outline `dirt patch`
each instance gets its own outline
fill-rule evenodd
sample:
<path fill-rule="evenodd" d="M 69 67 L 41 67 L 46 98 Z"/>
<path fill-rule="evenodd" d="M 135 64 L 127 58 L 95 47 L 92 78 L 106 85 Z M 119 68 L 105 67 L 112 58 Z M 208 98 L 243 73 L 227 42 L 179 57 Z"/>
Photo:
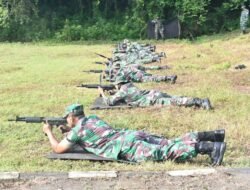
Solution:
<path fill-rule="evenodd" d="M 250 184 L 249 176 L 250 178 L 250 173 L 245 172 L 219 172 L 204 176 L 173 177 L 168 175 L 164 172 L 120 172 L 117 178 L 84 178 L 80 179 L 54 178 L 38 178 L 25 180 L 11 181 L 4 181 L 0 182 L 0 189 L 4 190 L 11 189 L 11 190 L 18 189 L 49 189 L 68 190 L 97 189 L 137 189 L 194 189 L 247 189 Z"/>
<path fill-rule="evenodd" d="M 232 84 L 233 88 L 239 92 L 246 94 L 250 94 L 250 72 L 248 68 L 243 70 L 238 70 L 232 69 L 226 74 L 226 78 L 230 80 Z"/>

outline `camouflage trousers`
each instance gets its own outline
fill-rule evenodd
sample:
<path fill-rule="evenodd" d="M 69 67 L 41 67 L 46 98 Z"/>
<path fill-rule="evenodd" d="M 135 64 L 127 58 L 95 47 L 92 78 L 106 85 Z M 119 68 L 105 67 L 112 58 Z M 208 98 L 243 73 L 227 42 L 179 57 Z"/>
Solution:
<path fill-rule="evenodd" d="M 154 30 L 155 34 L 155 39 L 158 40 L 159 39 L 159 35 L 160 33 L 160 38 L 164 39 L 164 28 L 162 27 L 155 27 L 155 32 Z"/>
<path fill-rule="evenodd" d="M 240 23 L 240 27 L 241 31 L 245 31 L 247 28 L 247 21 L 243 21 L 241 22 Z"/>
<path fill-rule="evenodd" d="M 155 104 L 156 105 L 169 106 L 167 105 L 182 106 L 196 106 L 193 103 L 193 99 L 195 99 L 190 97 L 176 96 L 171 96 L 164 93 L 163 96 L 164 97 L 160 97 L 156 99 Z"/>
<path fill-rule="evenodd" d="M 126 135 L 122 145 L 120 155 L 119 153 L 119 158 L 128 161 L 139 162 L 147 160 L 160 161 L 168 160 L 181 161 L 185 161 L 192 158 L 197 156 L 197 153 L 195 149 L 195 145 L 197 142 L 197 133 L 188 133 L 181 137 L 170 140 L 166 139 L 167 138 L 151 135 L 142 131 L 129 131 Z"/>
<path fill-rule="evenodd" d="M 167 81 L 167 77 L 166 76 L 162 76 L 150 75 L 147 76 L 143 75 L 145 76 L 143 76 L 138 77 L 137 75 L 136 81 L 133 82 L 156 82 Z"/>
<path fill-rule="evenodd" d="M 153 59 L 151 58 L 145 58 L 141 59 L 137 59 L 133 60 L 132 59 L 127 62 L 130 64 L 140 64 L 138 65 L 148 64 L 153 62 Z"/>

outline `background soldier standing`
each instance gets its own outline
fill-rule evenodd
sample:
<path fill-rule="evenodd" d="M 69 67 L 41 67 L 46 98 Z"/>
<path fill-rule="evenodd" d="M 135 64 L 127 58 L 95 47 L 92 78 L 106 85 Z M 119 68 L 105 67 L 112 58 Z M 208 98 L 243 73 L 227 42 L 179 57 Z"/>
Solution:
<path fill-rule="evenodd" d="M 163 40 L 164 38 L 164 27 L 161 20 L 160 21 L 159 17 L 156 17 L 156 19 L 152 20 L 152 23 L 156 24 L 155 25 L 155 39 L 158 40 L 159 39 L 158 36 L 160 33 L 160 36 Z"/>
<path fill-rule="evenodd" d="M 241 8 L 242 8 L 240 20 L 240 27 L 242 34 L 246 34 L 247 24 L 248 23 L 249 11 L 244 4 L 243 6 L 242 4 Z"/>

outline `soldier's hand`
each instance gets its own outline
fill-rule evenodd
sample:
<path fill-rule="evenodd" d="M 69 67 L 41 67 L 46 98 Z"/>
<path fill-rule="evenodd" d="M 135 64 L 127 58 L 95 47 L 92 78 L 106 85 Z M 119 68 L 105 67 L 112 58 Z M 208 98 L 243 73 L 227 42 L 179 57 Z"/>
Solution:
<path fill-rule="evenodd" d="M 47 121 L 43 126 L 43 132 L 46 134 L 52 131 L 52 127 Z"/>
<path fill-rule="evenodd" d="M 98 85 L 98 90 L 101 95 L 105 93 L 104 92 L 103 89 L 99 86 Z"/>
<path fill-rule="evenodd" d="M 70 131 L 70 127 L 63 125 L 61 125 L 58 127 L 63 134 L 69 132 Z"/>

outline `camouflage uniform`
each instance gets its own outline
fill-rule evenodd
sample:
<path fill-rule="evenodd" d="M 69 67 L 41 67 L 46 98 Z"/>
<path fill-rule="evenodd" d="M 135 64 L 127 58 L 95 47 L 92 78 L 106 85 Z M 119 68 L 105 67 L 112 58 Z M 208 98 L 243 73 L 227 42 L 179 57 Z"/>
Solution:
<path fill-rule="evenodd" d="M 194 100 L 194 98 L 188 97 L 176 96 L 172 96 L 162 92 L 154 90 L 141 90 L 131 83 L 127 83 L 123 85 L 122 85 L 119 90 L 113 96 L 107 97 L 103 97 L 104 101 L 106 104 L 111 106 L 116 105 L 117 102 L 124 102 L 129 105 L 143 107 L 154 105 L 169 106 L 169 105 L 186 106 L 196 106 Z"/>
<path fill-rule="evenodd" d="M 142 49 L 142 50 L 133 49 L 131 50 L 130 50 L 125 53 L 121 53 L 121 52 L 113 54 L 113 60 L 117 60 L 126 61 L 128 65 L 129 64 L 146 64 L 151 63 L 156 61 L 160 61 L 160 57 L 165 56 L 165 55 L 162 51 L 160 54 L 146 50 Z"/>
<path fill-rule="evenodd" d="M 115 74 L 113 79 L 114 81 L 118 79 L 119 77 L 119 80 L 122 80 L 136 82 L 150 82 L 155 81 L 153 82 L 169 81 L 169 78 L 171 77 L 165 76 L 161 76 L 153 75 L 142 70 L 138 69 L 138 67 L 128 66 L 127 67 L 123 67 L 119 69 L 119 71 Z"/>
<path fill-rule="evenodd" d="M 173 76 L 159 76 L 150 74 L 144 71 L 149 70 L 155 70 L 166 69 L 169 67 L 165 66 L 149 66 L 145 67 L 139 64 L 136 64 L 126 65 L 126 62 L 120 61 L 118 62 L 114 62 L 110 65 L 108 67 L 106 70 L 106 71 L 103 76 L 108 81 L 114 81 L 118 78 L 122 78 L 122 80 L 124 80 L 136 82 L 147 82 L 154 81 L 158 82 L 163 81 L 170 81 L 175 82 Z"/>
<path fill-rule="evenodd" d="M 195 149 L 195 145 L 198 140 L 198 133 L 189 133 L 180 138 L 178 138 L 171 140 L 161 137 L 152 135 L 144 132 L 145 131 L 123 130 L 116 130 L 96 116 L 92 114 L 91 116 L 82 118 L 74 128 L 67 134 L 66 139 L 72 147 L 75 144 L 79 144 L 83 148 L 89 152 L 107 158 L 111 158 L 117 160 L 123 160 L 135 162 L 139 162 L 147 160 L 161 161 L 166 160 L 170 160 L 183 161 L 192 158 L 198 155 Z"/>
<path fill-rule="evenodd" d="M 158 36 L 160 33 L 160 36 L 163 40 L 164 38 L 164 27 L 161 20 L 158 18 L 157 18 L 154 20 L 151 21 L 155 24 L 155 39 L 158 40 L 159 38 L 159 36 Z"/>
<path fill-rule="evenodd" d="M 246 6 L 242 6 L 242 10 L 240 20 L 240 27 L 242 32 L 245 33 L 245 32 L 247 28 L 248 19 L 249 15 L 249 10 L 244 7 Z"/>

